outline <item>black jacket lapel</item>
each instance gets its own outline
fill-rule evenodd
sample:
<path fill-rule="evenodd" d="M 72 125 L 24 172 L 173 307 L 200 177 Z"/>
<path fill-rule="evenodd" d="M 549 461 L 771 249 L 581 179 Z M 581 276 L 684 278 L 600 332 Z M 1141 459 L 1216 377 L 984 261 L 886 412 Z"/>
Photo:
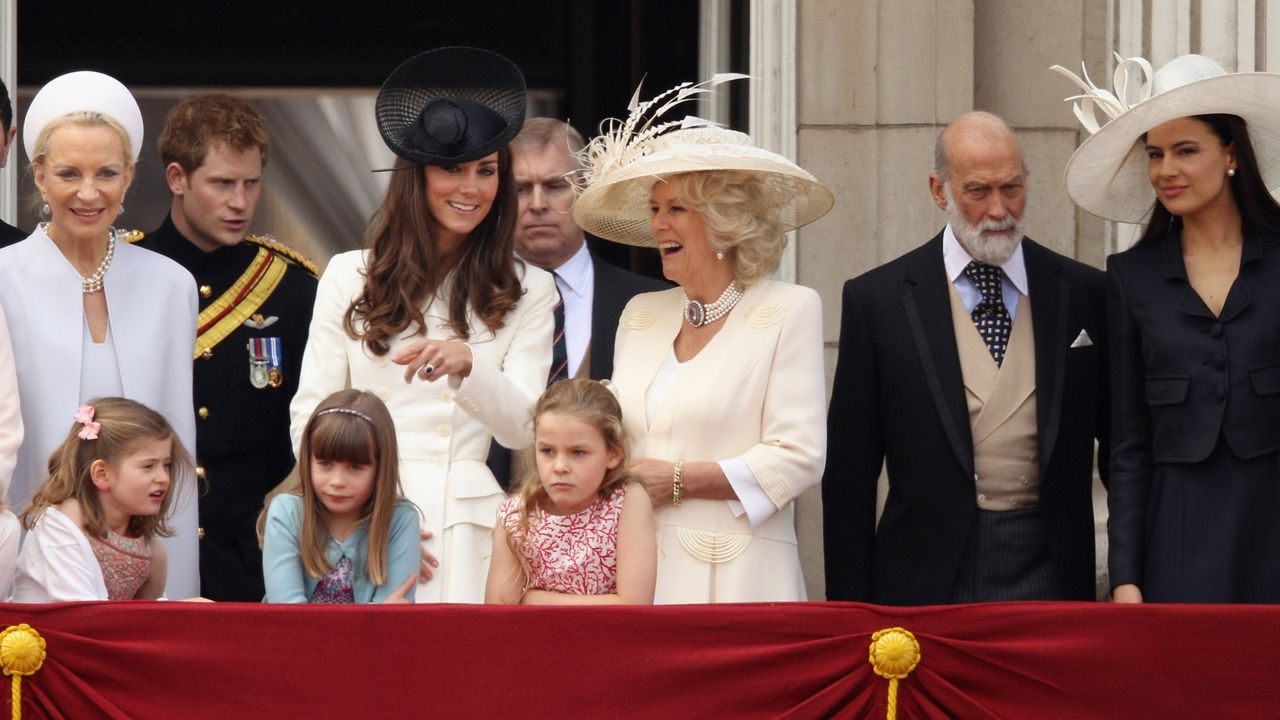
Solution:
<path fill-rule="evenodd" d="M 1028 281 L 1028 290 L 1032 305 L 1036 371 L 1036 405 L 1039 451 L 1039 466 L 1042 478 L 1046 474 L 1059 428 L 1064 386 L 1065 356 L 1071 341 L 1067 325 L 1069 313 L 1070 287 L 1061 277 L 1061 266 L 1049 252 L 1029 239 L 1024 238 L 1022 245 Z"/>
<path fill-rule="evenodd" d="M 921 261 L 906 273 L 908 287 L 902 299 L 910 331 L 920 357 L 925 376 L 946 434 L 960 463 L 970 477 L 974 474 L 972 440 L 963 382 L 950 307 L 950 299 L 942 252 L 942 235 L 938 234 L 917 255 Z"/>

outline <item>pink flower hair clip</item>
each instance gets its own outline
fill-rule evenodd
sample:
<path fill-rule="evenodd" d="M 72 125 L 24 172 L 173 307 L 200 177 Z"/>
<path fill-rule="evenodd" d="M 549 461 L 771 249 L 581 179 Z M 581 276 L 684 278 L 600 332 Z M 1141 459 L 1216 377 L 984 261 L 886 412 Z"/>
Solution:
<path fill-rule="evenodd" d="M 84 426 L 78 433 L 78 437 L 85 440 L 93 440 L 97 439 L 101 427 L 99 422 L 94 421 L 95 409 L 93 405 L 81 405 L 74 416 L 74 420 L 80 423 Z"/>

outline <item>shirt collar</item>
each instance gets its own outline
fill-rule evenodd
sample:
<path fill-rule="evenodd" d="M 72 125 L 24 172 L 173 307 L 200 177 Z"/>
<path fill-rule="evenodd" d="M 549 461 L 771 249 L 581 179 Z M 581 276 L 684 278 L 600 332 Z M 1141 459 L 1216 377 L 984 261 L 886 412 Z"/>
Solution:
<path fill-rule="evenodd" d="M 562 290 L 567 289 L 580 297 L 584 296 L 593 272 L 592 262 L 587 244 L 584 242 L 572 257 L 553 271 L 557 278 Z"/>
<path fill-rule="evenodd" d="M 961 246 L 949 223 L 943 231 L 943 253 L 945 267 L 949 281 L 954 283 L 973 259 L 971 255 Z M 1011 282 L 1021 295 L 1029 297 L 1026 270 L 1022 246 L 1020 242 L 1009 259 L 1000 266 Z"/>

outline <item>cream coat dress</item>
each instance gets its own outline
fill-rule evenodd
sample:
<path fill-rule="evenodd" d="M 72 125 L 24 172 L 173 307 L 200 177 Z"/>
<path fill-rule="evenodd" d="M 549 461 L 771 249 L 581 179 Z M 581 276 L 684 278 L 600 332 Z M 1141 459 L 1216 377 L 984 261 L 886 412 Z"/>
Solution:
<path fill-rule="evenodd" d="M 0 250 L 0 301 L 7 319 L 15 362 L 25 435 L 8 492 L 8 503 L 19 512 L 47 478 L 47 459 L 66 437 L 79 404 L 85 319 L 81 278 L 43 230 L 39 228 L 25 240 Z M 196 434 L 192 380 L 197 311 L 196 285 L 191 275 L 178 264 L 161 255 L 117 241 L 113 263 L 103 279 L 109 315 L 109 332 L 114 343 L 124 396 L 156 410 L 166 418 L 189 453 L 194 451 Z M 172 508 L 170 526 L 177 534 L 163 539 L 168 557 L 166 597 L 185 598 L 199 595 L 196 478 L 173 478 L 183 488 Z"/>
<path fill-rule="evenodd" d="M 550 367 L 556 290 L 550 273 L 516 262 L 525 293 L 496 334 L 475 320 L 467 343 L 473 351 L 473 369 L 468 377 L 404 383 L 405 368 L 387 359 L 396 349 L 421 337 L 410 330 L 395 339 L 387 356 L 378 357 L 344 332 L 343 316 L 364 285 L 365 252 L 352 251 L 333 257 L 320 280 L 307 347 L 304 353 L 298 389 L 291 406 L 293 440 L 296 452 L 308 418 L 322 399 L 348 386 L 376 393 L 386 404 L 395 423 L 401 461 L 400 472 L 405 495 L 424 513 L 422 528 L 435 534 L 425 547 L 440 561 L 433 580 L 417 587 L 416 602 L 483 602 L 497 508 L 505 496 L 485 462 L 491 437 L 508 448 L 521 449 L 532 443 L 530 409 L 545 387 Z M 429 338 L 451 339 L 446 301 L 433 299 L 424 310 Z"/>
<path fill-rule="evenodd" d="M 619 396 L 634 458 L 697 461 L 742 460 L 778 511 L 753 529 L 746 515 L 737 517 L 724 500 L 686 499 L 678 509 L 667 504 L 657 512 L 658 548 L 656 603 L 689 603 L 805 600 L 794 521 L 794 498 L 820 482 L 826 450 L 825 399 L 821 301 L 811 288 L 764 280 L 749 288 L 713 339 L 693 358 L 683 364 L 652 418 L 646 418 L 646 393 L 671 349 L 683 321 L 683 294 L 680 288 L 635 296 L 626 307 L 618 325 L 613 382 Z"/>

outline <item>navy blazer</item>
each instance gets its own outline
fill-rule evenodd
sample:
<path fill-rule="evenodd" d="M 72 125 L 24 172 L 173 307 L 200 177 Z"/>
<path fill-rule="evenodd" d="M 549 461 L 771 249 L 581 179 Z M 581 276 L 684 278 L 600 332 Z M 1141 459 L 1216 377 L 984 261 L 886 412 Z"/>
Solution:
<path fill-rule="evenodd" d="M 1278 245 L 1248 236 L 1243 244 L 1239 274 L 1216 318 L 1189 282 L 1183 258 L 1179 234 L 1172 234 L 1159 241 L 1145 243 L 1108 258 L 1108 310 L 1111 340 L 1110 363 L 1112 376 L 1114 432 L 1111 460 L 1109 561 L 1112 586 L 1141 582 L 1148 497 L 1153 463 L 1197 463 L 1209 457 L 1221 436 L 1235 455 L 1245 461 L 1280 451 L 1280 262 Z"/>
<path fill-rule="evenodd" d="M 977 510 L 971 430 L 939 234 L 924 246 L 846 283 L 838 359 L 828 419 L 828 461 L 822 483 L 827 598 L 901 605 L 940 604 L 948 601 Z M 1095 440 L 1108 438 L 1105 360 L 1104 273 L 1024 239 L 1022 243 L 1033 313 L 1040 505 L 1052 561 L 1064 599 L 1090 600 L 1095 598 L 1094 526 L 1091 506 Z M 889 493 L 877 527 L 876 486 L 882 467 L 888 467 Z M 1083 329 L 1093 344 L 1076 342 Z"/>

